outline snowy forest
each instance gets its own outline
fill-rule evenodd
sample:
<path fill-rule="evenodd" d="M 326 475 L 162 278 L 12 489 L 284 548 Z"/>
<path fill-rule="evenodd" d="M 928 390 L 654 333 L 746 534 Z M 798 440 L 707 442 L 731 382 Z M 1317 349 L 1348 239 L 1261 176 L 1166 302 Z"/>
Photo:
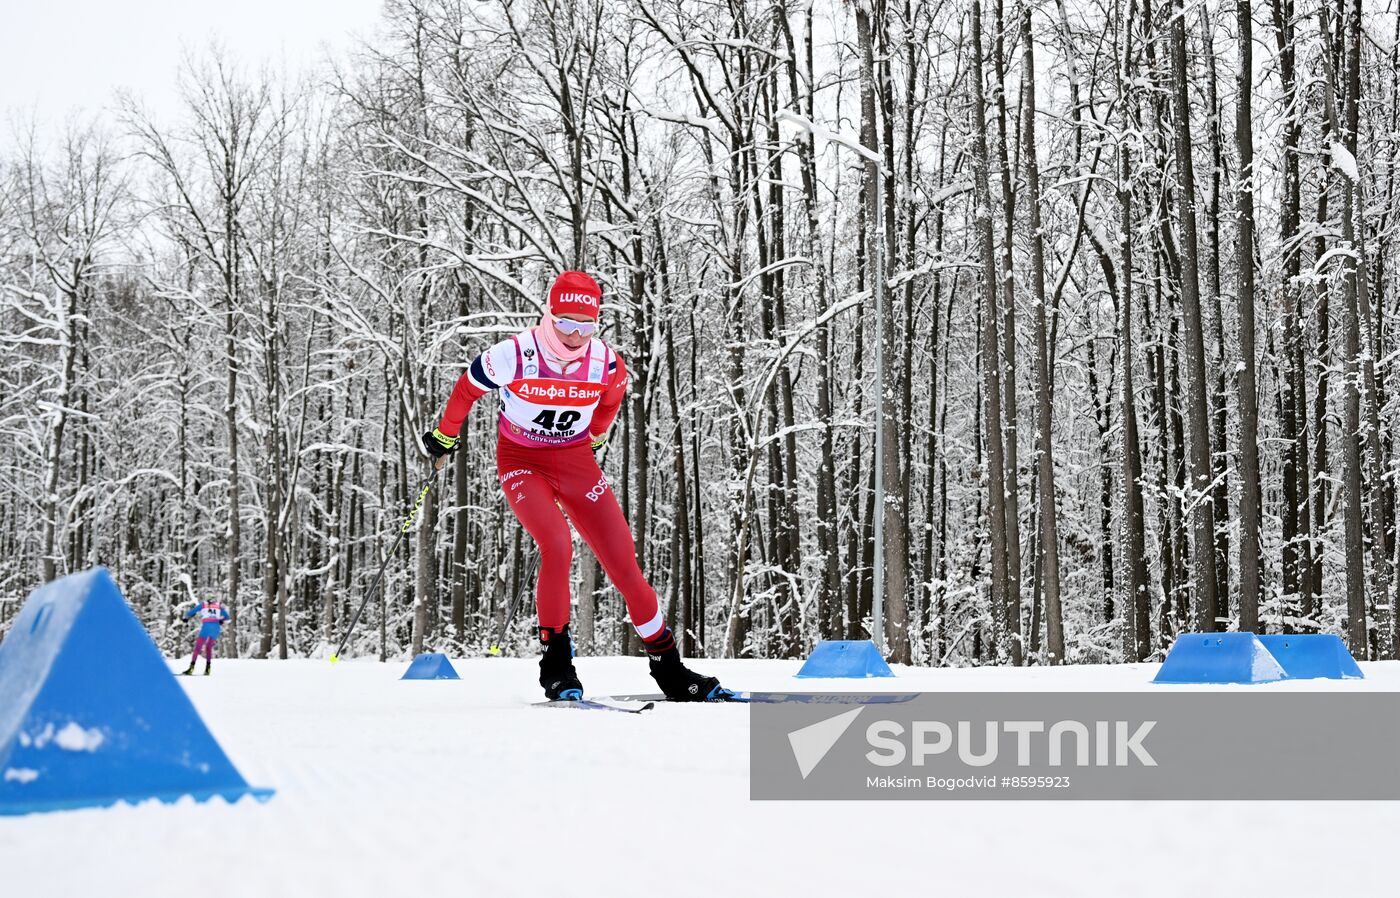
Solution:
<path fill-rule="evenodd" d="M 689 656 L 802 657 L 819 638 L 870 638 L 877 575 L 883 588 L 882 642 L 891 660 L 922 665 L 1101 663 L 1159 658 L 1180 631 L 1339 632 L 1359 659 L 1397 657 L 1396 405 L 1388 376 L 1400 358 L 1396 166 L 1400 151 L 1400 14 L 1360 0 L 820 0 L 386 0 L 381 26 L 346 58 L 293 78 L 208 44 L 178 70 L 182 112 L 159 116 L 130 94 L 48 136 L 12 120 L 0 157 L 0 634 L 39 582 L 106 564 L 162 648 L 184 645 L 177 614 L 196 596 L 226 601 L 235 616 L 222 652 L 253 657 L 326 655 L 339 639 L 432 471 L 421 447 L 461 370 L 487 345 L 537 322 L 548 283 L 562 269 L 586 269 L 604 286 L 603 333 L 632 371 L 629 393 L 601 461 L 634 529 L 637 552 Z M 481 653 L 518 598 L 509 650 L 533 654 L 533 546 L 504 503 L 494 468 L 495 399 L 467 419 L 463 448 L 437 476 L 346 653 L 396 658 L 425 649 Z M 637 652 L 622 602 L 578 543 L 573 628 L 584 652 Z"/>

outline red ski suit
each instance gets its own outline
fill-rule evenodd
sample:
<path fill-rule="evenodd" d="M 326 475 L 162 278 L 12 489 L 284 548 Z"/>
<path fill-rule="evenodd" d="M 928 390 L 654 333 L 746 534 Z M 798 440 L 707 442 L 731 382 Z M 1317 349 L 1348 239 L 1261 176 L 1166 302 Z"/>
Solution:
<path fill-rule="evenodd" d="M 472 405 L 488 392 L 498 392 L 501 403 L 497 453 L 498 477 L 510 507 L 540 548 L 540 565 L 536 589 L 539 626 L 557 631 L 570 620 L 571 521 L 625 600 L 634 627 L 644 641 L 665 631 L 655 592 L 639 568 L 629 525 L 590 448 L 591 437 L 605 434 L 617 414 L 628 383 L 624 361 L 600 339 L 591 339 L 587 355 L 577 362 L 565 363 L 547 353 L 530 330 L 500 342 L 477 357 L 457 381 L 437 429 L 447 436 L 457 436 Z"/>

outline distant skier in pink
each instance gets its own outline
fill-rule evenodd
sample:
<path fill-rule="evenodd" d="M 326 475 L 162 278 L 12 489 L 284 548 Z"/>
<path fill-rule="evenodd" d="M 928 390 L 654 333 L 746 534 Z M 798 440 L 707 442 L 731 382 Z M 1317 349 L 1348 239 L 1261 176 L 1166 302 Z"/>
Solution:
<path fill-rule="evenodd" d="M 204 675 L 209 675 L 211 671 L 213 647 L 220 635 L 222 625 L 230 619 L 229 612 L 217 601 L 211 600 L 197 603 L 183 614 L 181 620 L 188 621 L 198 615 L 201 624 L 189 667 L 184 671 L 182 675 L 193 675 L 196 663 L 202 649 L 206 661 Z"/>

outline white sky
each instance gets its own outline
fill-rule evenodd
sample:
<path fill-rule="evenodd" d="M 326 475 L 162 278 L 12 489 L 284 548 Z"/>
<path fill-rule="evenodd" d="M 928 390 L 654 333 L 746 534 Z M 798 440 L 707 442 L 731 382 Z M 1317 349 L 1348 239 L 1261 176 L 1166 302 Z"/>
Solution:
<path fill-rule="evenodd" d="M 37 117 L 42 134 L 71 116 L 91 114 L 112 103 L 117 88 L 131 89 L 162 120 L 177 112 L 176 75 L 185 50 L 199 52 L 217 38 L 232 56 L 248 66 L 262 63 L 295 72 L 351 45 L 356 34 L 372 33 L 384 0 L 0 0 L 0 119 Z"/>

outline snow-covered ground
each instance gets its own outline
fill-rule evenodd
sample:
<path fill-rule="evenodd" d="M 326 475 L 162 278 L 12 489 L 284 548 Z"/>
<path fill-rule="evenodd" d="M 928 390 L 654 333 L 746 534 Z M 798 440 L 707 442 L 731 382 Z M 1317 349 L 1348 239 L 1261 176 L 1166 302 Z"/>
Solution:
<path fill-rule="evenodd" d="M 756 896 L 873 895 L 1162 896 L 1379 894 L 1394 886 L 1389 868 L 1400 805 L 1380 802 L 750 802 L 747 707 L 740 705 L 662 705 L 642 716 L 540 709 L 534 661 L 454 658 L 462 681 L 399 681 L 403 663 L 299 661 L 218 661 L 214 676 L 180 680 L 249 783 L 278 789 L 271 802 L 149 804 L 0 819 L 0 895 L 216 898 L 220 896 L 380 896 L 539 895 Z M 737 688 L 780 691 L 1147 690 L 1157 665 L 1017 669 L 899 670 L 897 680 L 795 681 L 796 662 L 710 661 L 694 664 Z M 641 658 L 582 658 L 578 669 L 591 695 L 655 690 Z M 1400 689 L 1400 663 L 1373 663 L 1364 682 L 1297 681 L 1252 689 Z"/>

